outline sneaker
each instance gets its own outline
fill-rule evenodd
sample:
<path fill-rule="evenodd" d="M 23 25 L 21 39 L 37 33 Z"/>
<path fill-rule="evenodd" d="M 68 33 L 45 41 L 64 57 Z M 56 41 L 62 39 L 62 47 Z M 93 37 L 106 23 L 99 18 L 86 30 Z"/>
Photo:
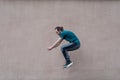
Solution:
<path fill-rule="evenodd" d="M 64 66 L 64 68 L 67 68 L 73 65 L 73 62 L 67 62 Z"/>

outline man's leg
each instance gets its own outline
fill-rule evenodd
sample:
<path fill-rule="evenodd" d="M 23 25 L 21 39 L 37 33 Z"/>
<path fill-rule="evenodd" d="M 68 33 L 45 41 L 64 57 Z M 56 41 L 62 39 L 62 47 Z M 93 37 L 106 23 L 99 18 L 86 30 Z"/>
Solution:
<path fill-rule="evenodd" d="M 68 51 L 77 50 L 75 49 L 79 48 L 79 45 L 77 45 L 74 43 L 68 43 L 70 44 L 63 45 L 61 48 L 61 50 L 66 61 L 66 65 L 71 63 L 70 57 L 68 53 Z"/>

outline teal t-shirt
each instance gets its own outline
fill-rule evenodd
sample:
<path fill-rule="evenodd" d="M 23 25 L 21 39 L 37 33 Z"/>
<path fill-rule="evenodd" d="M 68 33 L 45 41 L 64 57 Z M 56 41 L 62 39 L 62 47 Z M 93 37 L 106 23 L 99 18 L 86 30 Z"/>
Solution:
<path fill-rule="evenodd" d="M 76 42 L 74 43 L 80 44 L 80 42 L 78 38 L 73 32 L 68 30 L 65 30 L 61 32 L 60 35 L 61 38 L 66 40 L 67 41 L 71 43 L 72 42 Z"/>

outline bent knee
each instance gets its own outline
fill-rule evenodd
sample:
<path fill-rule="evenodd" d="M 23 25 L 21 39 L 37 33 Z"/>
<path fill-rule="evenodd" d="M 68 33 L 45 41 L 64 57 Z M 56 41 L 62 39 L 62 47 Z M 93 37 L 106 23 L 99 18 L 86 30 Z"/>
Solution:
<path fill-rule="evenodd" d="M 62 45 L 61 50 L 62 52 L 66 50 L 67 49 L 63 46 Z"/>

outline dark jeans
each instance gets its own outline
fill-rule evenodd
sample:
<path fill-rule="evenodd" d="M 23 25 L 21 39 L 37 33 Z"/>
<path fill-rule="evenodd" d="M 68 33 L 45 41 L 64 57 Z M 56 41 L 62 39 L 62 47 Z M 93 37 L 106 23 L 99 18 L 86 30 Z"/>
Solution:
<path fill-rule="evenodd" d="M 72 51 L 78 49 L 80 46 L 80 44 L 73 43 L 69 43 L 64 45 L 61 47 L 61 50 L 66 61 L 66 62 L 70 62 L 71 60 L 70 59 L 70 55 L 69 57 L 68 51 Z"/>

